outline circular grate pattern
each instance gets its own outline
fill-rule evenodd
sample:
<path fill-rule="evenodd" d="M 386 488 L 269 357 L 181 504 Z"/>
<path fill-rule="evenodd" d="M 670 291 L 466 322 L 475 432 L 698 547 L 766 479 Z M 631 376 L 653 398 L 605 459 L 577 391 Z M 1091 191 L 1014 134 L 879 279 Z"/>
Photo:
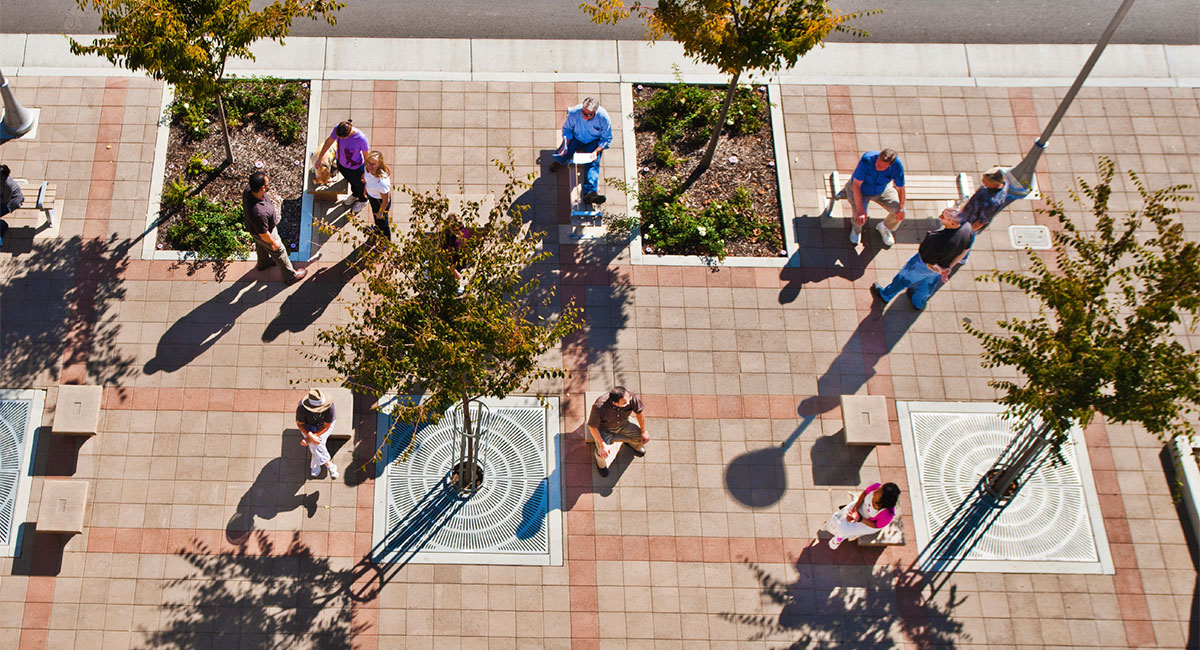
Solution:
<path fill-rule="evenodd" d="M 22 462 L 32 403 L 28 400 L 5 400 L 0 400 L 0 546 L 9 544 L 12 540 L 15 527 L 14 522 Z"/>
<path fill-rule="evenodd" d="M 484 486 L 467 500 L 455 498 L 443 489 L 447 474 L 457 455 L 458 438 L 449 415 L 436 425 L 419 428 L 409 458 L 391 461 L 384 472 L 387 489 L 386 524 L 389 534 L 398 538 L 392 544 L 420 544 L 421 551 L 524 554 L 547 554 L 549 537 L 545 523 L 549 504 L 546 449 L 547 419 L 544 408 L 529 407 L 491 406 L 491 423 L 480 439 L 479 457 L 485 470 Z M 401 424 L 393 438 L 393 458 L 411 437 L 412 429 Z"/>
<path fill-rule="evenodd" d="M 1083 487 L 1072 450 L 1064 449 L 1064 464 L 1043 464 L 963 559 L 981 560 L 1097 562 L 1098 554 L 1086 505 Z M 938 531 L 976 487 L 979 481 L 1015 434 L 1009 423 L 997 414 L 912 412 L 911 420 L 918 470 L 929 531 Z"/>

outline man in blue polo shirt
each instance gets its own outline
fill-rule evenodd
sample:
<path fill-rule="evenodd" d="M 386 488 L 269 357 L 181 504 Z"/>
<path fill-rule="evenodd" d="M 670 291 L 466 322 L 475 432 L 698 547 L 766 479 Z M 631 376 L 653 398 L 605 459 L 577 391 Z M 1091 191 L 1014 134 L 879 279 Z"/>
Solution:
<path fill-rule="evenodd" d="M 598 194 L 599 167 L 602 151 L 611 145 L 612 138 L 611 123 L 607 112 L 593 97 L 586 97 L 582 103 L 569 109 L 562 130 L 563 143 L 555 153 L 549 170 L 556 173 L 564 166 L 570 163 L 575 153 L 596 153 L 593 161 L 584 166 L 585 174 L 582 190 L 582 198 L 585 203 L 600 204 L 606 201 L 606 196 Z"/>
<path fill-rule="evenodd" d="M 890 148 L 879 151 L 868 151 L 863 154 L 851 178 L 841 193 L 850 202 L 854 212 L 850 237 L 851 245 L 857 245 L 860 241 L 863 228 L 867 221 L 867 201 L 873 201 L 888 211 L 886 219 L 877 226 L 885 247 L 894 245 L 893 233 L 905 216 L 905 186 L 904 168 L 896 152 Z"/>

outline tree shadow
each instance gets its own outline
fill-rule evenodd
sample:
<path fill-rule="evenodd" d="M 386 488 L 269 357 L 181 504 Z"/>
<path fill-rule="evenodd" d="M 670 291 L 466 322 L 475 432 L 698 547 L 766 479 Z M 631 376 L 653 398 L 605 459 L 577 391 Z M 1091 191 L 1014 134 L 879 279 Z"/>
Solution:
<path fill-rule="evenodd" d="M 856 486 L 861 483 L 860 471 L 863 465 L 874 448 L 869 446 L 850 446 L 846 444 L 845 429 L 831 436 L 823 436 L 816 439 L 810 452 L 813 469 L 813 485 L 831 485 Z"/>
<path fill-rule="evenodd" d="M 233 328 L 238 318 L 248 310 L 269 300 L 281 290 L 283 285 L 277 282 L 244 281 L 248 274 L 210 299 L 202 303 L 170 326 L 158 342 L 155 356 L 146 363 L 143 370 L 147 375 L 159 372 L 175 372 L 194 360 L 206 351 Z"/>
<path fill-rule="evenodd" d="M 780 608 L 779 615 L 736 613 L 721 613 L 722 619 L 756 629 L 747 641 L 776 643 L 767 647 L 794 649 L 809 648 L 882 648 L 914 646 L 918 648 L 956 648 L 958 643 L 970 641 L 962 623 L 954 618 L 955 609 L 965 602 L 965 597 L 958 598 L 954 587 L 947 595 L 930 594 L 918 575 L 904 572 L 896 565 L 885 566 L 833 564 L 822 544 L 806 547 L 793 566 L 798 574 L 794 583 L 779 579 L 757 564 L 742 560 L 759 584 L 764 601 Z"/>
<path fill-rule="evenodd" d="M 254 528 L 256 518 L 269 520 L 281 513 L 305 507 L 309 518 L 315 515 L 320 493 L 313 491 L 303 495 L 299 493 L 309 479 L 308 459 L 309 451 L 298 443 L 302 439 L 299 430 L 294 427 L 283 430 L 280 457 L 271 460 L 261 469 L 254 482 L 240 499 L 236 511 L 227 524 L 226 537 L 230 543 L 241 546 L 245 544 Z M 303 459 L 294 451 L 293 447 L 303 450 Z"/>
<path fill-rule="evenodd" d="M 67 381 L 97 385 L 117 385 L 132 372 L 132 358 L 124 354 L 116 339 L 120 329 L 115 309 L 126 296 L 123 277 L 128 265 L 128 252 L 135 241 L 118 241 L 114 235 L 107 240 L 74 238 L 32 242 L 29 255 L 15 254 L 0 266 L 0 274 L 9 277 L 0 288 L 0 346 L 0 384 L 11 386 L 53 385 L 60 383 L 59 366 L 84 364 L 87 376 L 71 378 Z"/>
<path fill-rule="evenodd" d="M 725 484 L 727 493 L 740 503 L 751 508 L 762 508 L 774 505 L 782 498 L 787 489 L 786 466 L 786 454 L 816 417 L 811 415 L 804 417 L 802 422 L 783 444 L 777 447 L 771 447 L 750 451 L 738 456 L 725 468 Z"/>
<path fill-rule="evenodd" d="M 272 342 L 285 331 L 296 333 L 304 331 L 318 319 L 339 294 L 346 283 L 352 280 L 361 271 L 359 262 L 365 246 L 370 245 L 365 243 L 359 245 L 337 264 L 322 269 L 300 285 L 298 289 L 287 296 L 281 305 L 277 314 L 267 325 L 262 335 L 263 342 Z"/>
<path fill-rule="evenodd" d="M 225 555 L 197 540 L 177 553 L 191 568 L 190 574 L 170 580 L 164 590 L 163 621 L 161 629 L 143 631 L 145 640 L 141 647 L 158 649 L 231 648 L 272 648 L 289 647 L 356 648 L 355 639 L 369 628 L 365 622 L 354 620 L 355 603 L 348 588 L 351 572 L 335 569 L 329 558 L 314 556 L 312 549 L 300 541 L 299 533 L 293 531 L 289 545 L 277 548 L 271 535 L 258 530 L 253 537 L 258 549 L 240 548 L 234 553 Z"/>
<path fill-rule="evenodd" d="M 841 395 L 855 394 L 875 373 L 875 365 L 889 352 L 920 316 L 922 312 L 914 310 L 902 300 L 893 302 L 886 312 L 876 299 L 872 304 L 871 310 L 860 322 L 837 357 L 818 380 L 816 394 L 803 400 L 797 409 L 801 415 L 825 413 L 839 406 Z"/>

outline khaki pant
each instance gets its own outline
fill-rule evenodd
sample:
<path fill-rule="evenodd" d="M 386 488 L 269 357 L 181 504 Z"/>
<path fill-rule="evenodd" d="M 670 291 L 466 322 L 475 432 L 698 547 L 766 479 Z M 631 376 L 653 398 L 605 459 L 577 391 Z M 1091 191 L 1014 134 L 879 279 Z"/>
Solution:
<path fill-rule="evenodd" d="M 889 213 L 884 222 L 885 227 L 894 232 L 898 227 L 903 218 L 897 214 L 900 209 L 899 196 L 893 184 L 889 183 L 880 195 L 863 195 L 864 201 L 873 202 L 883 207 Z M 850 204 L 852 209 L 852 216 L 858 212 L 854 201 L 853 188 L 853 178 L 847 182 L 841 193 Z M 852 218 L 852 227 L 855 232 L 861 233 L 864 225 L 855 224 Z"/>
<path fill-rule="evenodd" d="M 638 425 L 630 421 L 626 421 L 620 426 L 614 429 L 597 428 L 603 441 L 607 445 L 611 445 L 615 442 L 625 442 L 640 451 L 643 447 L 642 438 L 642 433 Z M 598 456 L 598 448 L 593 453 L 598 467 L 606 467 L 605 460 Z M 594 445 L 595 441 L 589 433 L 588 442 Z"/>
<path fill-rule="evenodd" d="M 296 273 L 290 261 L 286 248 L 276 230 L 273 229 L 268 233 L 278 250 L 274 251 L 269 248 L 256 237 L 254 240 L 257 257 L 256 269 L 265 271 L 273 265 L 278 266 L 285 282 L 292 282 L 296 277 Z"/>

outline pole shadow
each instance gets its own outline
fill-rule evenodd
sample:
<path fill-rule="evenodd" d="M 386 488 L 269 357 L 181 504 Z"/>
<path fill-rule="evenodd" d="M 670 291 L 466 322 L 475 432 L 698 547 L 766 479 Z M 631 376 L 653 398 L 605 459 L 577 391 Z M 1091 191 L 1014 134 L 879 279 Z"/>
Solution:
<path fill-rule="evenodd" d="M 229 520 L 226 527 L 226 540 L 241 547 L 246 544 L 257 520 L 269 520 L 284 512 L 289 512 L 301 507 L 306 508 L 309 519 L 315 515 L 320 494 L 315 490 L 306 494 L 300 494 L 301 490 L 310 479 L 308 463 L 309 453 L 306 448 L 300 445 L 301 436 L 299 430 L 293 427 L 284 430 L 281 439 L 281 456 L 271 460 L 261 469 L 254 482 L 240 499 L 234 515 Z M 302 450 L 302 455 L 295 452 L 293 448 Z"/>
<path fill-rule="evenodd" d="M 786 466 L 786 454 L 816 417 L 808 414 L 796 429 L 781 445 L 750 451 L 736 457 L 726 468 L 724 478 L 727 493 L 741 504 L 751 508 L 764 508 L 779 503 L 787 489 Z"/>
<path fill-rule="evenodd" d="M 359 262 L 366 244 L 360 244 L 338 263 L 320 270 L 284 299 L 277 314 L 267 325 L 262 335 L 263 342 L 272 342 L 285 331 L 295 333 L 302 332 L 314 323 L 337 297 L 346 283 L 350 282 L 361 270 Z"/>

